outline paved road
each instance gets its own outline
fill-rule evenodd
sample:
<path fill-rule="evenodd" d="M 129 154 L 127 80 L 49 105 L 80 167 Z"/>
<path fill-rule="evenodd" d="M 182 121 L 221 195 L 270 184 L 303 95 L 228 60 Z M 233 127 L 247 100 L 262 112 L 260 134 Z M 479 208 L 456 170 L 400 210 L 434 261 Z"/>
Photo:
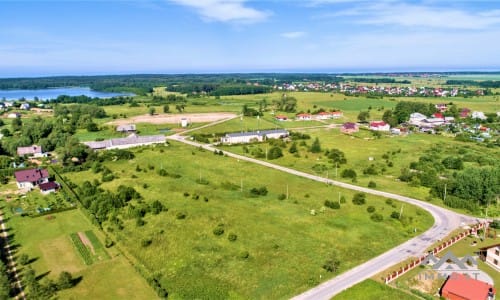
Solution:
<path fill-rule="evenodd" d="M 12 273 L 15 280 L 14 286 L 16 290 L 15 291 L 17 295 L 15 299 L 25 299 L 25 293 L 24 293 L 20 279 L 18 275 L 18 271 L 16 267 L 16 264 L 13 258 L 8 238 L 8 233 L 5 224 L 3 220 L 3 212 L 0 212 L 0 224 L 2 234 L 1 234 L 4 241 L 4 247 L 3 251 L 7 252 L 8 265 L 6 266 Z"/>
<path fill-rule="evenodd" d="M 437 241 L 445 237 L 451 232 L 462 225 L 477 223 L 479 219 L 456 213 L 447 209 L 425 202 L 415 199 L 391 193 L 379 191 L 333 180 L 299 171 L 259 160 L 224 151 L 227 156 L 254 163 L 302 177 L 352 190 L 394 199 L 408 203 L 422 208 L 429 212 L 434 218 L 435 222 L 431 228 L 422 234 L 360 265 L 293 298 L 295 300 L 315 300 L 328 299 L 348 288 L 410 257 L 422 255 L 427 248 Z M 201 144 L 190 140 L 184 136 L 176 135 L 171 135 L 168 139 L 179 141 L 197 147 L 201 147 L 210 151 L 216 151 L 215 147 L 211 145 Z"/>

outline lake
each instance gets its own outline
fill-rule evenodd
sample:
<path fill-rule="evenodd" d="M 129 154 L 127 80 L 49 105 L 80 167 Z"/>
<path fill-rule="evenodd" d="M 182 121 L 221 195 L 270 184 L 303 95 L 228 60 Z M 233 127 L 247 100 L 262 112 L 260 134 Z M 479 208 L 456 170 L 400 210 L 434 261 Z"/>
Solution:
<path fill-rule="evenodd" d="M 17 100 L 21 98 L 28 100 L 32 100 L 36 97 L 41 100 L 54 99 L 61 95 L 76 96 L 84 95 L 90 97 L 105 98 L 109 98 L 117 96 L 134 96 L 130 93 L 124 93 L 102 92 L 92 90 L 87 87 L 65 87 L 63 88 L 33 89 L 27 90 L 0 90 L 0 99 L 11 100 Z"/>

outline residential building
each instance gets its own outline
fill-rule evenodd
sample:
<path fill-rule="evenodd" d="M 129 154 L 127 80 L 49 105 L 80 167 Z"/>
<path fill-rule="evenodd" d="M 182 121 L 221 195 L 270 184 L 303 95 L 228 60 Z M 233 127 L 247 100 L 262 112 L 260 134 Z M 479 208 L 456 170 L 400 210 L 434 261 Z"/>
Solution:
<path fill-rule="evenodd" d="M 7 118 L 13 119 L 17 118 L 20 118 L 21 116 L 21 114 L 17 112 L 13 112 L 15 113 L 9 113 L 7 116 Z"/>
<path fill-rule="evenodd" d="M 136 125 L 134 124 L 122 124 L 124 125 L 119 125 L 116 127 L 116 131 L 118 132 L 127 133 L 132 133 L 136 132 Z"/>
<path fill-rule="evenodd" d="M 42 150 L 41 146 L 35 145 L 31 145 L 33 146 L 22 147 L 18 147 L 17 150 L 17 155 L 20 156 L 25 156 L 43 157 L 45 156 Z"/>
<path fill-rule="evenodd" d="M 355 123 L 349 122 L 347 122 L 343 124 L 340 130 L 342 133 L 351 134 L 359 131 L 359 128 L 357 124 Z"/>
<path fill-rule="evenodd" d="M 484 261 L 496 269 L 500 271 L 500 243 L 481 248 L 480 249 L 479 254 L 480 259 Z"/>
<path fill-rule="evenodd" d="M 235 144 L 257 142 L 261 142 L 267 139 L 276 139 L 288 137 L 289 133 L 287 130 L 279 129 L 274 130 L 269 130 L 248 132 L 236 133 L 230 133 L 221 138 L 221 143 L 226 144 Z"/>
<path fill-rule="evenodd" d="M 486 120 L 487 118 L 484 113 L 484 112 L 477 111 L 473 111 L 471 115 L 471 118 L 475 119 Z"/>
<path fill-rule="evenodd" d="M 465 118 L 469 117 L 471 112 L 470 109 L 466 108 L 462 108 L 460 112 L 460 118 Z"/>
<path fill-rule="evenodd" d="M 287 121 L 288 119 L 288 117 L 284 115 L 276 115 L 275 118 L 277 121 Z"/>
<path fill-rule="evenodd" d="M 297 114 L 296 116 L 296 120 L 308 120 L 306 121 L 312 120 L 312 115 L 307 113 L 300 113 L 302 114 Z"/>
<path fill-rule="evenodd" d="M 444 284 L 441 290 L 441 296 L 446 299 L 451 300 L 493 300 L 496 292 L 492 285 L 488 283 L 475 279 L 466 275 L 455 272 L 450 274 L 447 280 Z"/>
<path fill-rule="evenodd" d="M 41 193 L 44 194 L 48 194 L 54 192 L 56 192 L 59 188 L 60 187 L 58 183 L 56 182 L 45 182 L 47 183 L 43 183 L 39 184 L 39 188 Z"/>
<path fill-rule="evenodd" d="M 30 104 L 28 103 L 23 103 L 20 105 L 20 109 L 25 110 L 30 110 Z"/>
<path fill-rule="evenodd" d="M 370 122 L 370 126 L 368 127 L 372 130 L 379 131 L 389 131 L 391 126 L 383 121 L 372 121 L 374 122 Z"/>
<path fill-rule="evenodd" d="M 15 175 L 16 181 L 18 188 L 23 189 L 31 189 L 36 186 L 40 184 L 48 182 L 49 177 L 49 173 L 46 169 L 42 169 L 36 168 L 38 169 L 31 169 L 16 171 L 14 175 Z"/>

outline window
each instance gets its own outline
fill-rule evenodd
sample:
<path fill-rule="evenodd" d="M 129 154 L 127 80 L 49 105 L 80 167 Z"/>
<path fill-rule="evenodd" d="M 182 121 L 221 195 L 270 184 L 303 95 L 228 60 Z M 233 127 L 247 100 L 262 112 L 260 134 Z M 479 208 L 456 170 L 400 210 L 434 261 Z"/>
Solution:
<path fill-rule="evenodd" d="M 495 251 L 495 255 L 499 256 L 500 254 L 500 250 L 496 249 Z"/>
<path fill-rule="evenodd" d="M 495 265 L 498 265 L 498 260 L 494 259 L 493 262 Z"/>

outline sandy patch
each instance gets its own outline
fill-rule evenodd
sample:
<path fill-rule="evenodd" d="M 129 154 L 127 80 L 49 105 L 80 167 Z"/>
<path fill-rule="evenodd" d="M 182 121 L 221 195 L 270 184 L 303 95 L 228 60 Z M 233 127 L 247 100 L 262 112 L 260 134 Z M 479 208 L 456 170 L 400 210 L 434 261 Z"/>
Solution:
<path fill-rule="evenodd" d="M 151 116 L 149 114 L 131 117 L 130 118 L 115 120 L 107 124 L 120 125 L 134 123 L 140 123 L 163 124 L 180 124 L 182 118 L 186 118 L 189 123 L 204 123 L 213 122 L 217 121 L 236 117 L 236 114 L 232 113 L 194 113 L 190 114 L 186 113 L 187 114 L 156 114 Z"/>

